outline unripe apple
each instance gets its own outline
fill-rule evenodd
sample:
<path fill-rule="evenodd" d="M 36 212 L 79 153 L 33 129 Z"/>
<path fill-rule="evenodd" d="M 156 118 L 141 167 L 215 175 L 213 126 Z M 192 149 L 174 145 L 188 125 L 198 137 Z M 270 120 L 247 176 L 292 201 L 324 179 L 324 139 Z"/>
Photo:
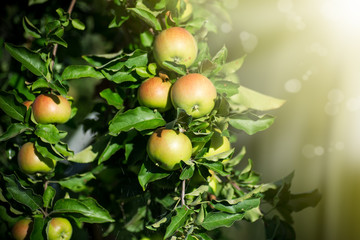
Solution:
<path fill-rule="evenodd" d="M 154 45 L 154 55 L 155 59 L 160 66 L 167 69 L 163 64 L 164 61 L 168 61 L 173 62 L 180 65 L 185 65 L 186 67 L 190 67 L 196 59 L 198 50 L 197 43 L 195 39 L 190 32 L 183 28 L 177 27 L 173 27 L 163 31 L 155 38 Z"/>
<path fill-rule="evenodd" d="M 12 228 L 12 235 L 15 240 L 23 240 L 30 236 L 31 230 L 31 225 L 32 221 L 29 219 L 22 219 L 15 223 Z"/>
<path fill-rule="evenodd" d="M 208 157 L 225 152 L 230 150 L 231 148 L 230 142 L 228 138 L 226 136 L 222 136 L 221 133 L 220 129 L 216 129 L 218 128 L 214 129 L 214 133 L 211 138 L 210 140 L 210 144 L 209 149 L 207 153 L 205 153 L 203 157 Z"/>
<path fill-rule="evenodd" d="M 171 84 L 169 81 L 165 81 L 159 77 L 154 77 L 146 80 L 142 83 L 138 89 L 137 97 L 139 104 L 150 108 L 154 108 L 161 112 L 168 110 L 172 107 L 170 96 L 170 92 Z"/>
<path fill-rule="evenodd" d="M 190 139 L 184 134 L 180 132 L 176 131 L 172 129 L 159 128 L 151 135 L 148 141 L 147 146 L 147 152 L 151 160 L 158 166 L 166 170 L 172 171 L 178 169 L 180 165 L 181 160 L 188 161 L 191 157 L 192 151 L 192 147 Z"/>
<path fill-rule="evenodd" d="M 27 174 L 44 173 L 52 172 L 55 167 L 56 163 L 57 162 L 51 159 L 42 157 L 36 150 L 33 143 L 31 142 L 27 142 L 21 147 L 19 152 L 18 155 L 18 164 L 21 171 Z"/>
<path fill-rule="evenodd" d="M 217 94 L 216 89 L 212 82 L 206 77 L 200 74 L 196 73 L 191 73 L 180 78 L 174 83 L 170 93 L 172 102 L 175 108 L 180 108 L 185 109 L 186 113 L 196 118 L 202 117 L 210 113 L 214 107 Z"/>
<path fill-rule="evenodd" d="M 71 223 L 65 218 L 59 217 L 55 217 L 57 218 L 52 218 L 48 223 L 46 230 L 48 240 L 67 240 L 71 239 L 73 229 Z"/>
<path fill-rule="evenodd" d="M 67 99 L 60 95 L 50 94 L 42 94 L 37 96 L 33 103 L 32 108 L 34 117 L 37 123 L 47 124 L 50 123 L 64 123 L 68 121 L 71 115 L 71 106 Z"/>

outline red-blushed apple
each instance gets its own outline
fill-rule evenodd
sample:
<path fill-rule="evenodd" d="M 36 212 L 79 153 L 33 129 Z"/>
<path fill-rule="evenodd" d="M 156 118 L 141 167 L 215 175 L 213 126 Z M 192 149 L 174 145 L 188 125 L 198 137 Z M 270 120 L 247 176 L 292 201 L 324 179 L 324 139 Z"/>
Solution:
<path fill-rule="evenodd" d="M 30 235 L 32 226 L 32 220 L 30 219 L 23 219 L 18 221 L 13 225 L 12 230 L 12 235 L 15 240 L 23 240 L 27 239 Z"/>
<path fill-rule="evenodd" d="M 183 28 L 177 27 L 173 27 L 163 31 L 157 35 L 154 42 L 153 51 L 156 62 L 163 68 L 167 69 L 163 64 L 164 61 L 168 61 L 173 62 L 180 65 L 185 65 L 186 67 L 190 67 L 196 59 L 198 50 L 197 43 L 195 39 L 190 32 Z"/>
<path fill-rule="evenodd" d="M 173 85 L 170 94 L 173 105 L 176 108 L 180 108 L 185 109 L 186 113 L 196 118 L 202 117 L 210 113 L 214 107 L 215 103 L 215 100 L 217 96 L 216 89 L 212 82 L 206 77 L 200 74 L 196 73 L 192 73 L 179 78 Z"/>
<path fill-rule="evenodd" d="M 151 135 L 148 141 L 147 146 L 147 152 L 151 160 L 158 166 L 166 170 L 172 171 L 178 169 L 180 165 L 181 160 L 187 161 L 191 158 L 192 150 L 192 145 L 190 139 L 183 133 L 173 130 L 174 129 L 159 128 Z"/>
<path fill-rule="evenodd" d="M 32 105 L 33 114 L 36 121 L 38 123 L 46 124 L 51 123 L 64 123 L 68 121 L 71 115 L 71 106 L 68 100 L 61 95 L 49 94 L 42 94 L 37 96 Z"/>
<path fill-rule="evenodd" d="M 28 142 L 21 146 L 19 153 L 18 154 L 18 164 L 21 171 L 27 174 L 44 173 L 52 172 L 55 167 L 56 163 L 57 162 L 51 159 L 42 157 L 36 150 L 34 146 L 34 143 L 30 142 Z"/>
<path fill-rule="evenodd" d="M 48 223 L 46 230 L 47 238 L 49 240 L 67 240 L 71 239 L 72 233 L 73 231 L 71 223 L 65 218 L 60 217 L 56 217 L 51 219 Z"/>
<path fill-rule="evenodd" d="M 170 109 L 172 105 L 170 97 L 170 93 L 171 83 L 168 81 L 164 80 L 159 77 L 154 77 L 146 80 L 142 83 L 138 89 L 137 97 L 139 104 L 147 107 L 157 109 L 160 113 Z"/>

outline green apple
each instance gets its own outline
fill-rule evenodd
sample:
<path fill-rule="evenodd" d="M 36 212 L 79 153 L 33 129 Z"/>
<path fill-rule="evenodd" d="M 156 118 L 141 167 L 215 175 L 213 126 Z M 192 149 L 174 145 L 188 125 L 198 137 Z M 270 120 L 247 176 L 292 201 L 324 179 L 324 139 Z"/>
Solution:
<path fill-rule="evenodd" d="M 178 164 L 182 161 L 188 161 L 191 157 L 192 151 L 192 147 L 190 139 L 184 134 L 180 132 L 176 131 L 172 129 L 159 128 L 151 135 L 148 141 L 147 146 L 147 152 L 151 160 L 158 166 L 166 170 L 172 171 L 177 169 L 181 166 Z"/>
<path fill-rule="evenodd" d="M 175 108 L 180 108 L 185 109 L 186 113 L 196 118 L 202 117 L 210 113 L 214 107 L 215 103 L 215 100 L 217 96 L 216 89 L 212 82 L 206 77 L 200 74 L 196 73 L 191 73 L 180 78 L 174 83 L 170 93 L 172 103 Z"/>
<path fill-rule="evenodd" d="M 18 154 L 18 164 L 21 171 L 27 174 L 44 173 L 52 172 L 55 167 L 56 163 L 57 162 L 51 159 L 42 157 L 36 150 L 34 146 L 34 143 L 30 142 L 28 142 L 21 146 L 19 153 Z"/>
<path fill-rule="evenodd" d="M 171 84 L 169 81 L 165 81 L 159 77 L 154 77 L 146 80 L 142 83 L 138 89 L 137 97 L 139 104 L 147 107 L 157 109 L 160 113 L 170 109 L 172 105 L 170 97 L 170 92 Z"/>
<path fill-rule="evenodd" d="M 33 114 L 36 121 L 38 123 L 46 124 L 51 123 L 64 123 L 68 121 L 71 115 L 71 106 L 67 99 L 60 95 L 50 94 L 42 94 L 37 96 L 32 105 Z"/>
<path fill-rule="evenodd" d="M 210 144 L 209 149 L 207 153 L 205 153 L 203 157 L 208 157 L 225 152 L 230 150 L 231 148 L 230 142 L 228 138 L 226 136 L 222 136 L 221 130 L 216 128 L 214 129 L 214 133 L 212 136 L 210 140 Z"/>
<path fill-rule="evenodd" d="M 173 27 L 163 31 L 155 38 L 153 51 L 156 62 L 163 68 L 167 69 L 163 64 L 164 61 L 168 61 L 173 62 L 180 65 L 185 65 L 186 67 L 190 67 L 196 59 L 198 50 L 197 43 L 195 39 L 190 32 L 183 28 L 177 27 Z"/>
<path fill-rule="evenodd" d="M 22 240 L 27 239 L 30 235 L 32 226 L 32 220 L 28 219 L 22 219 L 15 223 L 12 228 L 12 235 L 15 240 Z"/>
<path fill-rule="evenodd" d="M 55 217 L 57 218 L 52 218 L 48 223 L 46 230 L 48 240 L 67 240 L 71 239 L 72 233 L 72 226 L 70 222 L 65 218 L 59 217 Z"/>

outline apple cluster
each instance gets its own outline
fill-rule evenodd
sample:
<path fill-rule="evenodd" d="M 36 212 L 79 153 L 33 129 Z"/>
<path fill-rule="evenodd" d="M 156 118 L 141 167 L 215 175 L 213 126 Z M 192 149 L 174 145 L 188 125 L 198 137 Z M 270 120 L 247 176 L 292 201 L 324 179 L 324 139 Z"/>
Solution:
<path fill-rule="evenodd" d="M 32 117 L 34 121 L 39 124 L 47 124 L 60 123 L 58 124 L 66 123 L 70 119 L 71 113 L 71 106 L 68 100 L 64 97 L 60 95 L 52 94 L 41 94 L 36 97 L 34 101 L 25 101 L 23 104 L 28 108 L 26 109 L 32 108 Z M 26 174 L 47 173 L 53 171 L 56 165 L 56 161 L 55 160 L 43 157 L 36 149 L 33 142 L 28 142 L 23 144 L 18 154 L 18 163 L 20 170 Z"/>
<path fill-rule="evenodd" d="M 46 230 L 48 240 L 67 240 L 71 239 L 73 229 L 71 223 L 66 218 L 58 217 L 54 217 L 48 222 Z M 12 235 L 15 240 L 22 240 L 29 239 L 30 234 L 32 230 L 33 225 L 33 221 L 30 219 L 26 218 L 18 221 L 13 225 L 12 230 Z"/>
<path fill-rule="evenodd" d="M 25 101 L 23 104 L 27 107 L 28 111 L 31 107 L 31 116 L 34 122 L 38 124 L 60 124 L 65 123 L 70 119 L 71 113 L 71 106 L 68 100 L 64 96 L 53 94 L 41 94 L 36 97 L 34 101 Z M 52 159 L 44 157 L 37 151 L 33 142 L 27 142 L 22 145 L 18 153 L 18 157 L 17 158 L 19 167 L 22 172 L 29 175 L 38 174 L 45 174 L 53 171 L 56 165 L 56 161 Z M 47 232 L 48 240 L 63 239 L 70 239 L 72 234 L 72 227 L 69 221 L 64 218 L 58 217 L 56 218 L 52 218 L 48 223 Z M 29 219 L 21 219 L 12 227 L 12 234 L 15 240 L 20 240 L 27 239 L 31 232 L 33 221 Z"/>
<path fill-rule="evenodd" d="M 204 75 L 197 73 L 190 73 L 179 78 L 172 85 L 169 79 L 158 77 L 153 77 L 146 80 L 138 87 L 137 97 L 139 104 L 151 108 L 155 109 L 160 112 L 165 112 L 173 107 L 182 109 L 193 118 L 198 118 L 206 116 L 213 110 L 217 96 L 216 88 L 212 82 Z M 203 147 L 198 144 L 192 145 L 191 140 L 183 133 L 173 129 L 159 128 L 149 138 L 147 146 L 147 152 L 150 159 L 158 166 L 166 170 L 170 171 L 178 169 L 181 161 L 187 161 Z M 163 63 L 170 62 L 187 67 L 188 68 L 193 64 L 197 56 L 198 47 L 195 39 L 192 34 L 185 29 L 180 27 L 173 27 L 160 32 L 155 38 L 153 51 L 155 59 L 159 66 L 166 70 L 171 70 Z M 230 143 L 226 136 L 222 136 L 219 129 L 215 129 L 210 144 L 209 150 L 205 155 L 206 157 L 230 150 Z"/>

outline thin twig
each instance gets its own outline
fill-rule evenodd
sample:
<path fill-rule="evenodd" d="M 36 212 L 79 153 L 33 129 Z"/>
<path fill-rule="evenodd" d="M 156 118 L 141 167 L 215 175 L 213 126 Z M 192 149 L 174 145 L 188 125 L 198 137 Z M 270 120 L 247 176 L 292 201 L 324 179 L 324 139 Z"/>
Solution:
<path fill-rule="evenodd" d="M 182 207 L 185 206 L 186 206 L 185 203 L 185 184 L 186 184 L 185 180 L 186 182 L 185 178 L 182 182 L 182 188 L 181 197 L 181 201 Z"/>
<path fill-rule="evenodd" d="M 58 44 L 55 44 L 52 52 L 52 56 L 51 69 L 53 69 L 55 61 L 56 53 L 57 55 Z M 67 13 L 68 11 L 69 16 L 71 16 L 71 14 L 75 5 L 76 1 L 77 0 L 72 0 L 70 4 Z"/>

